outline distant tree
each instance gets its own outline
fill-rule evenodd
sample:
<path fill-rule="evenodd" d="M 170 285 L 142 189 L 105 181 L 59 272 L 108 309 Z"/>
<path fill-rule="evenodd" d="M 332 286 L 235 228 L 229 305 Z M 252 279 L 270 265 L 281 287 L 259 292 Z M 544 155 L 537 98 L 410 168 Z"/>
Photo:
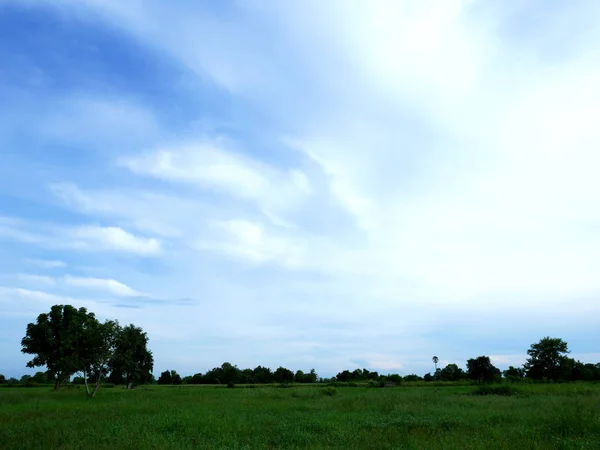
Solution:
<path fill-rule="evenodd" d="M 273 377 L 275 382 L 280 383 L 290 383 L 294 381 L 294 374 L 291 370 L 281 367 L 280 367 L 274 372 Z"/>
<path fill-rule="evenodd" d="M 19 383 L 19 380 L 14 377 L 10 377 L 6 382 L 6 384 L 11 385 L 15 385 Z"/>
<path fill-rule="evenodd" d="M 26 384 L 31 382 L 32 376 L 28 375 L 23 375 L 20 380 L 19 383 L 22 384 Z"/>
<path fill-rule="evenodd" d="M 238 377 L 240 377 L 238 383 L 241 384 L 250 384 L 254 383 L 253 370 L 248 368 L 243 370 L 242 370 Z"/>
<path fill-rule="evenodd" d="M 0 374 L 0 384 L 2 384 L 6 383 L 6 377 L 2 374 Z"/>
<path fill-rule="evenodd" d="M 142 329 L 133 325 L 128 325 L 120 330 L 116 338 L 114 355 L 110 361 L 109 368 L 111 375 L 108 380 L 119 384 L 125 382 L 129 388 L 134 384 L 143 384 L 148 383 L 152 380 L 153 360 L 152 352 L 147 348 L 148 340 L 147 334 Z"/>
<path fill-rule="evenodd" d="M 439 362 L 439 358 L 437 356 L 433 356 L 432 359 L 433 363 L 434 361 L 435 370 L 437 373 L 437 363 Z"/>
<path fill-rule="evenodd" d="M 184 376 L 182 380 L 182 384 L 186 384 L 186 385 L 190 384 L 194 384 L 192 383 L 193 377 L 191 376 Z"/>
<path fill-rule="evenodd" d="M 422 381 L 423 379 L 423 378 L 415 374 L 410 374 L 405 376 L 404 375 L 403 380 L 406 382 L 411 382 Z"/>
<path fill-rule="evenodd" d="M 337 381 L 344 382 L 350 381 L 352 375 L 348 370 L 344 370 L 336 375 L 336 377 L 335 377 Z"/>
<path fill-rule="evenodd" d="M 566 356 L 569 352 L 567 343 L 559 338 L 545 337 L 538 342 L 533 344 L 527 352 L 529 356 L 524 366 L 528 377 L 539 380 L 545 378 L 553 380 L 557 380 L 561 378 L 561 362 L 564 366 Z"/>
<path fill-rule="evenodd" d="M 258 365 L 252 372 L 252 378 L 254 383 L 270 383 L 272 380 L 272 372 L 270 368 L 263 367 Z"/>
<path fill-rule="evenodd" d="M 521 379 L 524 378 L 525 374 L 525 370 L 521 368 L 517 368 L 513 366 L 509 366 L 509 368 L 503 372 L 503 377 L 510 381 L 516 381 Z"/>
<path fill-rule="evenodd" d="M 388 380 L 389 381 L 397 385 L 402 383 L 403 381 L 403 377 L 398 374 L 388 374 L 387 378 Z"/>
<path fill-rule="evenodd" d="M 424 381 L 429 382 L 434 381 L 435 378 L 434 377 L 431 373 L 428 373 L 424 375 L 423 378 Z"/>
<path fill-rule="evenodd" d="M 204 381 L 203 376 L 201 373 L 197 373 L 192 376 L 192 379 L 191 384 L 203 384 Z"/>
<path fill-rule="evenodd" d="M 48 382 L 48 377 L 46 373 L 46 372 L 37 371 L 35 374 L 31 379 L 32 383 L 43 384 L 47 384 Z"/>
<path fill-rule="evenodd" d="M 162 372 L 158 380 L 158 384 L 161 385 L 169 385 L 173 384 L 172 381 L 172 376 L 171 371 L 167 370 L 163 372 Z"/>
<path fill-rule="evenodd" d="M 481 356 L 474 359 L 469 359 L 467 362 L 467 371 L 469 378 L 480 383 L 485 382 L 489 383 L 497 380 L 500 378 L 501 374 L 500 370 L 495 367 L 491 362 L 489 356 Z"/>
<path fill-rule="evenodd" d="M 466 373 L 460 368 L 455 364 L 449 364 L 441 370 L 440 373 L 440 379 L 446 381 L 457 381 L 466 378 Z"/>
<path fill-rule="evenodd" d="M 84 380 L 82 376 L 76 376 L 72 379 L 72 383 L 78 385 L 82 385 L 84 384 Z"/>
<path fill-rule="evenodd" d="M 180 375 L 174 370 L 172 370 L 171 373 L 171 384 L 176 385 L 181 385 L 182 383 L 182 379 Z"/>
<path fill-rule="evenodd" d="M 270 368 L 258 366 L 253 370 L 253 379 L 255 383 L 263 384 L 272 383 L 274 382 L 273 374 Z"/>

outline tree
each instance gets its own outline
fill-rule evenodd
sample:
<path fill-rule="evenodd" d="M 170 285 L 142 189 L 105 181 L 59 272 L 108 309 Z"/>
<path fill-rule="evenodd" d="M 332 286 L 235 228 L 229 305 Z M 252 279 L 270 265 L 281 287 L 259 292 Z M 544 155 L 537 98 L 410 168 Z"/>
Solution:
<path fill-rule="evenodd" d="M 464 371 L 455 364 L 448 364 L 445 368 L 441 369 L 440 374 L 441 380 L 448 381 L 456 381 L 465 378 L 466 375 Z"/>
<path fill-rule="evenodd" d="M 69 379 L 73 374 L 81 369 L 78 350 L 78 345 L 85 322 L 90 318 L 85 308 L 77 309 L 69 305 L 53 305 L 49 313 L 40 314 L 36 322 L 27 324 L 26 334 L 21 343 L 23 353 L 35 355 L 33 359 L 27 363 L 27 367 L 47 366 L 49 376 L 55 380 L 55 390 L 59 389 L 61 383 Z"/>
<path fill-rule="evenodd" d="M 533 344 L 527 352 L 529 356 L 524 366 L 528 377 L 539 380 L 545 378 L 557 381 L 560 377 L 560 367 L 569 352 L 567 343 L 559 338 L 545 337 L 538 342 Z"/>
<path fill-rule="evenodd" d="M 6 377 L 2 374 L 0 374 L 0 384 L 2 384 L 6 383 Z"/>
<path fill-rule="evenodd" d="M 22 384 L 26 384 L 31 382 L 32 377 L 29 375 L 23 375 L 20 380 L 19 383 Z"/>
<path fill-rule="evenodd" d="M 126 382 L 127 388 L 131 388 L 134 383 L 139 384 L 150 382 L 152 378 L 153 362 L 152 352 L 147 349 L 148 339 L 147 334 L 140 328 L 130 324 L 120 330 L 116 338 L 114 354 L 108 365 L 112 375 L 108 378 L 113 382 L 118 383 Z"/>
<path fill-rule="evenodd" d="M 467 362 L 467 371 L 469 378 L 478 382 L 492 382 L 500 378 L 501 374 L 500 370 L 493 366 L 488 356 L 481 356 L 475 359 L 469 359 Z"/>
<path fill-rule="evenodd" d="M 503 375 L 507 380 L 512 381 L 516 381 L 522 379 L 525 375 L 525 371 L 521 368 L 517 368 L 513 366 L 509 366 L 509 368 L 503 372 Z"/>
<path fill-rule="evenodd" d="M 158 380 L 158 384 L 161 385 L 169 385 L 173 384 L 172 381 L 172 375 L 171 371 L 167 370 L 163 372 L 162 372 Z"/>
<path fill-rule="evenodd" d="M 95 396 L 101 384 L 109 369 L 109 365 L 115 354 L 117 346 L 117 340 L 121 331 L 118 322 L 108 320 L 102 324 L 92 316 L 84 323 L 85 329 L 80 343 L 79 352 L 79 357 L 82 368 L 83 379 L 87 394 L 90 398 Z M 95 385 L 92 391 L 87 380 L 91 380 Z"/>
<path fill-rule="evenodd" d="M 439 358 L 437 356 L 433 356 L 432 359 L 433 363 L 434 361 L 435 370 L 437 373 L 437 363 L 439 362 Z"/>
<path fill-rule="evenodd" d="M 258 366 L 253 370 L 253 378 L 255 383 L 264 384 L 273 382 L 273 374 L 270 368 L 266 367 Z"/>
<path fill-rule="evenodd" d="M 182 379 L 180 375 L 174 370 L 172 370 L 171 373 L 171 384 L 176 385 L 181 385 L 182 383 Z"/>
<path fill-rule="evenodd" d="M 407 382 L 415 382 L 423 380 L 423 378 L 415 374 L 410 374 L 403 377 L 403 380 Z"/>
<path fill-rule="evenodd" d="M 47 384 L 48 382 L 48 377 L 46 373 L 47 372 L 43 372 L 39 371 L 31 378 L 32 383 L 43 384 Z"/>
<path fill-rule="evenodd" d="M 280 383 L 289 383 L 294 381 L 294 374 L 291 370 L 281 367 L 280 367 L 274 372 L 273 376 L 275 382 Z"/>

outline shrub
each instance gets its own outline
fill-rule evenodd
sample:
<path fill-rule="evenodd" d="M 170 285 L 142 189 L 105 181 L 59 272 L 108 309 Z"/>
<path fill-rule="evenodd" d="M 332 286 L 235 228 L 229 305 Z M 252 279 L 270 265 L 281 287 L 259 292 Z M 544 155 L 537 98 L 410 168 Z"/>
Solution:
<path fill-rule="evenodd" d="M 233 381 L 229 381 L 227 384 L 227 388 L 235 388 L 235 385 Z"/>
<path fill-rule="evenodd" d="M 337 395 L 338 392 L 336 388 L 332 386 L 329 386 L 321 389 L 321 394 L 325 396 L 333 396 Z"/>

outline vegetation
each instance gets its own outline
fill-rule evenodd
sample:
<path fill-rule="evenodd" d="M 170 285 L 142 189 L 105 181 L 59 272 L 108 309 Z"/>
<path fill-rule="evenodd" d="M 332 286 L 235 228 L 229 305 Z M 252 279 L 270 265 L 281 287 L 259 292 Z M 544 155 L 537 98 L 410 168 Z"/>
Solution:
<path fill-rule="evenodd" d="M 389 389 L 349 388 L 306 384 L 291 388 L 257 387 L 250 389 L 203 386 L 142 386 L 133 391 L 121 388 L 104 389 L 92 402 L 81 395 L 83 386 L 53 392 L 50 388 L 0 389 L 0 441 L 3 449 L 74 448 L 150 448 L 173 449 L 200 448 L 365 448 L 446 449 L 595 449 L 600 448 L 600 385 L 588 383 L 511 385 L 511 394 L 471 395 L 477 390 L 488 386 L 412 387 L 412 383 L 406 383 L 401 387 Z M 434 386 L 439 383 L 414 382 L 418 385 Z"/>
<path fill-rule="evenodd" d="M 27 363 L 28 367 L 46 366 L 47 370 L 45 374 L 40 372 L 36 374 L 36 382 L 43 383 L 53 380 L 56 390 L 75 373 L 81 373 L 88 397 L 94 397 L 102 381 L 110 369 L 112 378 L 126 379 L 128 384 L 135 380 L 143 382 L 149 380 L 153 366 L 152 354 L 146 349 L 148 339 L 141 329 L 131 325 L 122 329 L 117 322 L 108 320 L 102 323 L 84 308 L 77 309 L 69 305 L 54 305 L 48 313 L 40 314 L 35 322 L 27 325 L 26 334 L 22 341 L 22 353 L 34 355 L 33 359 Z M 22 384 L 30 382 L 28 377 Z M 93 390 L 88 383 L 94 383 Z"/>

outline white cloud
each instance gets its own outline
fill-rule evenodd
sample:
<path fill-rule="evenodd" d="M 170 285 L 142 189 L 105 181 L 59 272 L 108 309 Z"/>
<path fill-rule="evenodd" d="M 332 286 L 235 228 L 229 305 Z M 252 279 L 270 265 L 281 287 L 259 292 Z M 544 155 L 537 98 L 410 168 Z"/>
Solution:
<path fill-rule="evenodd" d="M 53 286 L 57 283 L 53 277 L 43 275 L 27 274 L 20 273 L 18 274 L 14 274 L 13 278 L 17 279 L 16 280 L 28 283 L 50 286 Z"/>
<path fill-rule="evenodd" d="M 238 151 L 231 150 L 233 143 L 222 139 L 207 139 L 201 141 L 185 144 L 176 144 L 140 155 L 120 158 L 120 163 L 136 174 L 148 176 L 177 183 L 189 183 L 208 190 L 212 190 L 226 194 L 238 199 L 254 201 L 261 209 L 272 212 L 286 212 L 299 208 L 309 197 L 311 193 L 310 179 L 299 168 L 285 171 L 244 155 Z"/>
<path fill-rule="evenodd" d="M 51 269 L 62 268 L 67 267 L 67 264 L 62 261 L 58 260 L 31 259 L 27 259 L 27 263 L 34 265 L 47 269 Z"/>
<path fill-rule="evenodd" d="M 104 249 L 136 254 L 144 256 L 155 255 L 161 253 L 161 245 L 160 241 L 154 238 L 146 238 L 136 236 L 118 227 L 82 226 L 71 230 L 71 235 L 75 246 L 87 249 L 93 249 L 97 247 Z"/>
<path fill-rule="evenodd" d="M 67 275 L 63 279 L 64 283 L 68 286 L 93 290 L 104 291 L 117 296 L 127 297 L 134 296 L 139 296 L 143 294 L 122 283 L 113 279 L 108 279 L 85 277 L 79 277 Z"/>

